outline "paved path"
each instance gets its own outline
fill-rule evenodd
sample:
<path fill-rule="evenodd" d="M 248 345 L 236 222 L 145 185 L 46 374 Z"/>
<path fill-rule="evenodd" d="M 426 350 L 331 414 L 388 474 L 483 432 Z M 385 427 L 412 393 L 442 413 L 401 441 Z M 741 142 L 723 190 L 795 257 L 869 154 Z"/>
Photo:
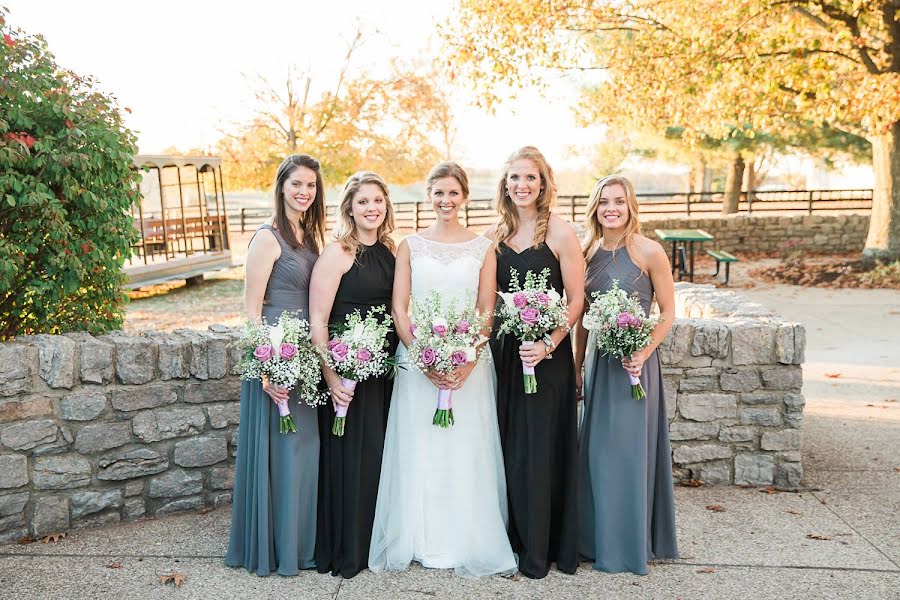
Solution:
<path fill-rule="evenodd" d="M 807 401 L 803 427 L 803 455 L 807 493 L 769 493 L 733 487 L 676 489 L 677 520 L 683 560 L 654 566 L 648 576 L 598 574 L 584 565 L 574 577 L 553 572 L 544 580 L 489 578 L 472 582 L 445 572 L 413 568 L 402 574 L 376 575 L 366 572 L 349 581 L 307 572 L 296 578 L 259 578 L 221 564 L 229 523 L 229 509 L 76 532 L 57 544 L 0 547 L 0 598 L 367 598 L 633 598 L 900 598 L 900 292 L 861 290 L 810 290 L 788 287 L 740 290 L 749 297 L 807 325 L 808 343 L 804 390 Z M 186 573 L 188 580 L 180 589 L 159 584 L 159 575 L 174 571 Z M 723 513 L 705 510 L 714 503 L 726 508 Z"/>

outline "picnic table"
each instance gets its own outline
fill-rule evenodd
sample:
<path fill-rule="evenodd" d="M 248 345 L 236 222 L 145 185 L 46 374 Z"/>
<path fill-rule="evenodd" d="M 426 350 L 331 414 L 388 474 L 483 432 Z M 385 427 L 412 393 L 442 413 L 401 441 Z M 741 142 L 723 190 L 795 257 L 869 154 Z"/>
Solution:
<path fill-rule="evenodd" d="M 655 232 L 660 241 L 671 242 L 672 254 L 671 258 L 673 276 L 677 269 L 679 281 L 687 274 L 690 281 L 694 281 L 694 258 L 695 254 L 694 247 L 695 243 L 701 243 L 714 240 L 714 236 L 701 229 L 656 229 Z M 687 257 L 685 253 L 685 246 L 687 246 Z"/>

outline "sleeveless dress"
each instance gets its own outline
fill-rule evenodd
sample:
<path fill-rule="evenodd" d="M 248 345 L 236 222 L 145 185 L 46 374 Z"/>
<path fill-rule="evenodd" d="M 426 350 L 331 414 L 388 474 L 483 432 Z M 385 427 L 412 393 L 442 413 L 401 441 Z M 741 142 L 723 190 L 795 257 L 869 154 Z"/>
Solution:
<path fill-rule="evenodd" d="M 321 448 L 316 561 L 319 572 L 351 578 L 366 568 L 380 476 L 392 381 L 388 376 L 367 379 L 358 383 L 346 417 L 344 437 L 335 436 L 331 433 L 335 415 L 331 402 L 319 408 Z M 361 245 L 355 261 L 340 282 L 329 321 L 331 325 L 344 323 L 345 316 L 358 309 L 364 318 L 370 309 L 382 305 L 386 306 L 386 314 L 390 316 L 395 257 L 385 245 L 379 242 L 369 247 Z M 391 350 L 397 347 L 392 343 Z"/>
<path fill-rule="evenodd" d="M 571 574 L 577 570 L 577 402 L 574 373 L 574 362 L 570 336 L 566 336 L 552 354 L 552 358 L 543 360 L 536 366 L 537 390 L 535 394 L 525 394 L 519 350 L 520 340 L 510 334 L 493 341 L 498 383 L 497 407 L 507 481 L 510 514 L 509 535 L 513 550 L 518 554 L 519 572 L 531 578 L 542 578 L 548 574 L 551 563 L 556 562 L 558 570 Z M 546 243 L 527 248 L 518 253 L 502 242 L 497 252 L 498 290 L 508 293 L 511 280 L 511 268 L 516 268 L 522 286 L 528 270 L 539 273 L 545 268 L 551 269 L 548 283 L 562 295 L 564 288 L 559 261 Z"/>
<path fill-rule="evenodd" d="M 644 364 L 640 379 L 647 396 L 635 401 L 630 394 L 630 382 L 619 358 L 605 357 L 596 349 L 593 331 L 588 339 L 588 352 L 585 362 L 585 403 L 580 445 L 579 472 L 582 481 L 581 496 L 582 532 L 579 549 L 584 560 L 592 561 L 596 570 L 613 573 L 629 571 L 638 574 L 646 574 L 648 561 L 661 558 L 677 558 L 671 455 L 660 362 L 655 350 Z M 619 281 L 619 287 L 628 293 L 637 292 L 645 313 L 649 314 L 654 292 L 651 279 L 636 266 L 624 248 L 612 252 L 601 249 L 589 261 L 586 277 L 586 295 L 589 302 L 593 292 L 604 292 L 610 288 L 614 279 Z"/>
<path fill-rule="evenodd" d="M 495 380 L 489 351 L 484 350 L 462 388 L 453 392 L 454 425 L 446 429 L 431 424 L 437 401 L 437 388 L 409 361 L 406 348 L 400 343 L 396 359 L 407 368 L 396 373 L 389 417 L 368 567 L 374 571 L 403 570 L 414 560 L 426 567 L 456 570 L 457 574 L 470 577 L 513 571 L 517 567 L 506 533 L 506 494 L 495 407 Z M 444 298 L 475 303 L 482 264 L 491 242 L 482 236 L 463 243 L 444 244 L 415 235 L 406 237 L 410 252 L 412 302 L 425 298 L 434 289 Z"/>
<path fill-rule="evenodd" d="M 292 393 L 289 399 L 290 410 L 298 432 L 284 435 L 279 433 L 279 413 L 276 405 L 264 391 L 259 379 L 241 382 L 240 416 L 230 536 L 225 562 L 228 566 L 245 568 L 261 576 L 276 572 L 280 575 L 297 575 L 299 570 L 313 568 L 316 533 L 316 513 L 319 455 L 319 434 L 316 411 Z M 275 261 L 266 289 L 262 314 L 267 323 L 274 324 L 283 311 L 297 311 L 300 318 L 308 318 L 309 281 L 317 254 L 305 246 L 295 249 L 286 243 L 278 230 L 268 224 L 259 228 L 271 230 L 281 246 L 281 256 Z"/>

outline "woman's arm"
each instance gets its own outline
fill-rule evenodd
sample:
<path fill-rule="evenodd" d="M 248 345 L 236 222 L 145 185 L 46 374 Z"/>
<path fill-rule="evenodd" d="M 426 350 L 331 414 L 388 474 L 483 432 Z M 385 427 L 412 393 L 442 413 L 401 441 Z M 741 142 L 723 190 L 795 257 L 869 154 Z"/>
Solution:
<path fill-rule="evenodd" d="M 644 362 L 662 342 L 673 325 L 675 314 L 674 283 L 667 254 L 660 244 L 651 240 L 643 240 L 638 250 L 647 269 L 654 288 L 656 300 L 659 306 L 661 319 L 652 332 L 650 345 L 633 355 L 630 360 L 625 356 L 622 363 L 626 370 L 635 376 L 639 376 Z"/>
<path fill-rule="evenodd" d="M 574 326 L 581 317 L 584 307 L 584 262 L 580 244 L 573 228 L 568 223 L 551 216 L 547 242 L 559 259 L 568 310 L 568 327 Z M 551 352 L 544 343 L 540 342 L 520 349 L 520 355 L 526 366 L 535 366 Z M 568 334 L 567 328 L 559 327 L 550 333 L 554 348 L 559 345 Z"/>
<path fill-rule="evenodd" d="M 334 242 L 327 245 L 316 262 L 311 275 L 310 287 L 309 310 L 312 343 L 324 348 L 327 344 L 329 337 L 328 324 L 337 291 L 343 276 L 352 266 L 354 257 L 344 250 L 339 243 Z M 332 400 L 335 404 L 346 405 L 352 400 L 353 392 L 341 385 L 340 378 L 334 370 L 322 364 L 323 375 L 331 392 Z"/>
<path fill-rule="evenodd" d="M 410 322 L 409 312 L 411 289 L 411 278 L 410 251 L 408 243 L 404 239 L 398 247 L 396 257 L 392 295 L 392 316 L 396 332 L 401 342 L 408 348 L 413 340 L 413 336 L 410 332 Z"/>

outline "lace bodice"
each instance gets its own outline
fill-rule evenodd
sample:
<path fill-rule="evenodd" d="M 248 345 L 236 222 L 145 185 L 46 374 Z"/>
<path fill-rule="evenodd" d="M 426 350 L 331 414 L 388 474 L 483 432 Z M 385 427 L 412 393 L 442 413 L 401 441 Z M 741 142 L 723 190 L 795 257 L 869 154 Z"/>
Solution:
<path fill-rule="evenodd" d="M 410 249 L 411 287 L 413 300 L 426 297 L 433 289 L 446 298 L 453 298 L 460 302 L 466 299 L 474 302 L 478 292 L 480 272 L 485 256 L 492 242 L 483 236 L 479 236 L 469 241 L 456 243 L 444 243 L 425 239 L 417 234 L 406 237 Z"/>

